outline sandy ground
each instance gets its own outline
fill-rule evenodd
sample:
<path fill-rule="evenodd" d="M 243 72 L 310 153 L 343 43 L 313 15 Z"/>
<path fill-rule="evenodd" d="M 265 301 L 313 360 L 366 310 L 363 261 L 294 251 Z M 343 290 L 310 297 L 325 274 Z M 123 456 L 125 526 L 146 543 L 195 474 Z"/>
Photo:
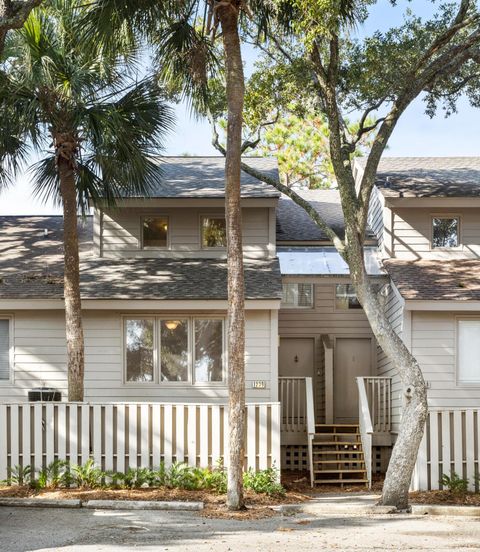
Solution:
<path fill-rule="evenodd" d="M 309 551 L 355 551 L 426 550 L 440 552 L 449 550 L 462 551 L 480 550 L 480 524 L 478 519 L 398 515 L 322 515 L 314 517 L 303 514 L 286 517 L 278 515 L 264 519 L 243 521 L 205 518 L 194 512 L 110 511 L 10 508 L 2 507 L 0 511 L 0 551 L 5 552 L 50 551 L 73 552 L 104 552 L 136 550 L 155 551 L 251 551 L 273 552 L 294 550 Z"/>

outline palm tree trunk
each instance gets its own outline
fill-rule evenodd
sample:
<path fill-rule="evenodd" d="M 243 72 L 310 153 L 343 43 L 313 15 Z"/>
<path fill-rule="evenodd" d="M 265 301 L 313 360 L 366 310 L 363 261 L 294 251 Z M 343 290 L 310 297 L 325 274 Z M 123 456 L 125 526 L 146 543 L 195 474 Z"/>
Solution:
<path fill-rule="evenodd" d="M 241 2 L 233 1 L 217 9 L 222 29 L 226 61 L 226 84 L 228 108 L 226 166 L 226 211 L 228 274 L 228 375 L 229 397 L 229 426 L 230 432 L 228 474 L 227 507 L 232 510 L 244 509 L 243 482 L 245 415 L 245 331 L 244 286 L 240 179 L 241 169 L 242 119 L 244 95 L 244 80 L 240 41 L 238 33 L 238 12 Z"/>
<path fill-rule="evenodd" d="M 68 375 L 68 401 L 83 401 L 84 397 L 84 341 L 82 320 L 80 288 L 79 257 L 77 216 L 77 202 L 74 172 L 69 161 L 61 157 L 58 160 L 58 167 L 60 182 L 60 189 L 63 206 L 64 230 L 64 289 Z"/>

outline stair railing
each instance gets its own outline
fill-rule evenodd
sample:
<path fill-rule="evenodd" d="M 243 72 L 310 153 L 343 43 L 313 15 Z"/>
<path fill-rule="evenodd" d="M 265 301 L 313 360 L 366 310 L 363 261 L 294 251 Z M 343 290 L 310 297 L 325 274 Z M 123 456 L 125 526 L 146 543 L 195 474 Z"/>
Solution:
<path fill-rule="evenodd" d="M 372 451 L 373 427 L 367 394 L 365 380 L 367 378 L 360 377 L 356 378 L 359 396 L 359 426 L 366 470 L 369 488 L 371 488 L 372 480 Z"/>
<path fill-rule="evenodd" d="M 314 475 L 313 452 L 313 440 L 315 436 L 316 429 L 315 424 L 315 418 L 314 399 L 312 378 L 308 376 L 305 380 L 306 409 L 307 425 L 308 449 L 308 454 L 310 477 L 310 481 L 312 488 L 314 485 Z"/>

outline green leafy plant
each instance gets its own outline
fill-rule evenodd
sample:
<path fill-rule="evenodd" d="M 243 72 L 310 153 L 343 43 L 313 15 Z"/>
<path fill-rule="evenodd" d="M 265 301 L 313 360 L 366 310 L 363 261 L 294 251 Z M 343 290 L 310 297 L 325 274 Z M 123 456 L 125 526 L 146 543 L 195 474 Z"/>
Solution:
<path fill-rule="evenodd" d="M 274 466 L 265 470 L 256 472 L 251 469 L 244 473 L 243 479 L 244 487 L 258 493 L 263 493 L 269 496 L 281 496 L 285 495 L 285 489 L 279 482 L 279 470 Z"/>
<path fill-rule="evenodd" d="M 165 486 L 172 488 L 176 488 L 190 490 L 199 489 L 199 479 L 198 475 L 195 471 L 196 469 L 184 463 L 180 463 L 174 462 L 165 472 Z"/>
<path fill-rule="evenodd" d="M 118 472 L 108 473 L 107 475 L 120 483 L 120 487 L 134 489 L 132 488 L 150 487 L 155 486 L 157 478 L 155 472 L 149 468 L 129 468 L 126 473 Z"/>
<path fill-rule="evenodd" d="M 462 478 L 455 472 L 452 472 L 450 476 L 444 473 L 440 481 L 441 485 L 446 488 L 451 492 L 455 494 L 465 494 L 468 490 L 468 479 Z"/>
<path fill-rule="evenodd" d="M 108 475 L 99 468 L 95 463 L 93 459 L 88 459 L 86 463 L 82 465 L 76 465 L 71 468 L 72 483 L 81 488 L 91 488 L 89 489 L 97 488 L 102 486 L 102 480 Z"/>
<path fill-rule="evenodd" d="M 29 465 L 23 466 L 19 465 L 15 465 L 9 469 L 8 475 L 7 479 L 2 481 L 2 484 L 23 486 L 31 483 L 31 480 L 33 472 L 32 467 Z"/>
<path fill-rule="evenodd" d="M 60 487 L 69 487 L 71 480 L 69 469 L 69 463 L 63 460 L 58 459 L 53 461 L 46 467 L 38 471 L 38 477 L 32 482 L 35 488 L 39 489 L 43 489 L 47 487 L 51 487 L 55 488 Z"/>

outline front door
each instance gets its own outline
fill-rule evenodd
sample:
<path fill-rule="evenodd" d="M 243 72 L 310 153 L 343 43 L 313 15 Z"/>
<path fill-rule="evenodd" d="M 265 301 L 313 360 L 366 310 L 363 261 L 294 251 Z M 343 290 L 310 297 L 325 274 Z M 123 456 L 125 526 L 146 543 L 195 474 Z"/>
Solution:
<path fill-rule="evenodd" d="M 356 381 L 356 377 L 363 377 L 371 375 L 372 367 L 372 341 L 368 338 L 337 338 L 335 344 L 334 359 L 334 394 L 334 411 L 335 423 L 358 423 L 358 390 Z"/>
<path fill-rule="evenodd" d="M 279 377 L 314 377 L 314 340 L 311 338 L 281 338 L 279 352 Z"/>

